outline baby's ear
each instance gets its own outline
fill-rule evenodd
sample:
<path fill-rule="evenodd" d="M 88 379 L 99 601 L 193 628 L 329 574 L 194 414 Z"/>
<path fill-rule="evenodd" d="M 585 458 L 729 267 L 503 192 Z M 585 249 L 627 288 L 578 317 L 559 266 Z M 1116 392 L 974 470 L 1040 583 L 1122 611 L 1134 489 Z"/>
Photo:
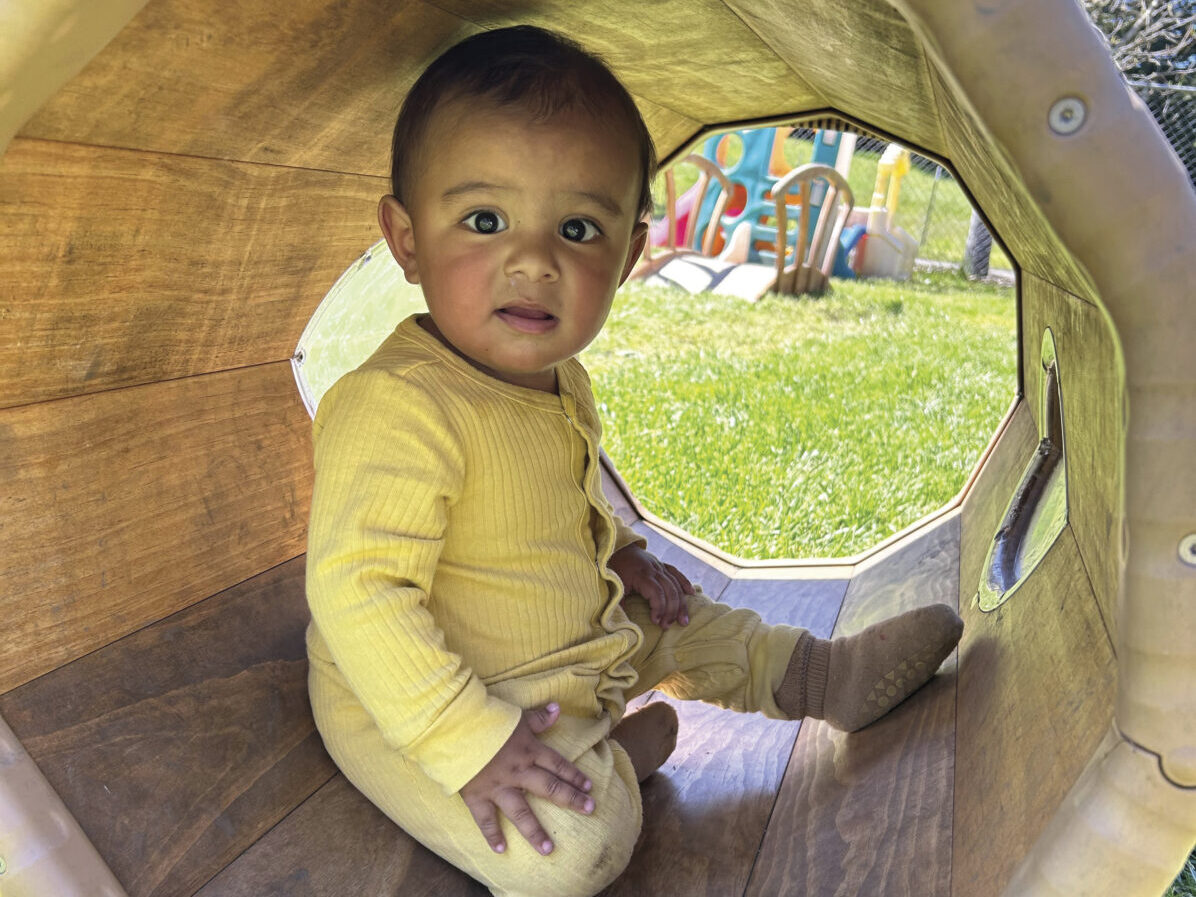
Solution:
<path fill-rule="evenodd" d="M 378 208 L 379 224 L 388 245 L 395 259 L 404 272 L 406 280 L 412 284 L 419 284 L 419 275 L 416 259 L 414 230 L 410 214 L 394 195 L 386 195 L 381 198 Z"/>
<path fill-rule="evenodd" d="M 631 235 L 629 251 L 619 283 L 621 285 L 625 282 L 638 261 L 644 249 L 648 239 L 649 227 L 648 223 L 640 220 L 634 227 Z"/>

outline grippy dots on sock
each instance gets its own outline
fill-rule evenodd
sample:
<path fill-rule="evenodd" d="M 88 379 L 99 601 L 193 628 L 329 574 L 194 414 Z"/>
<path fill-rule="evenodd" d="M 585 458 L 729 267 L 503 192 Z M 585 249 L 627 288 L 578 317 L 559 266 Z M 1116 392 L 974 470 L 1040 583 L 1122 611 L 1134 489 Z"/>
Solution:
<path fill-rule="evenodd" d="M 944 604 L 919 608 L 881 622 L 851 636 L 828 641 L 805 634 L 799 640 L 780 688 L 776 692 L 777 705 L 796 719 L 805 716 L 825 720 L 842 731 L 855 731 L 877 720 L 927 682 L 959 641 L 964 626 L 956 611 Z"/>

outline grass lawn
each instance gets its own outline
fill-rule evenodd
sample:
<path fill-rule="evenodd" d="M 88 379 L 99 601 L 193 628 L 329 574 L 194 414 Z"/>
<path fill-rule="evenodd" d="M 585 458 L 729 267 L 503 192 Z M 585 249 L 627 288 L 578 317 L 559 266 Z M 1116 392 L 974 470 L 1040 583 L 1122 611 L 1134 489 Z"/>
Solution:
<path fill-rule="evenodd" d="M 834 293 L 820 299 L 769 297 L 758 303 L 633 284 L 619 294 L 606 329 L 585 354 L 606 430 L 604 446 L 647 509 L 731 553 L 745 558 L 836 557 L 857 554 L 944 504 L 957 493 L 1014 397 L 1017 359 L 1014 292 L 970 283 L 955 275 L 918 275 L 913 283 L 836 281 Z"/>

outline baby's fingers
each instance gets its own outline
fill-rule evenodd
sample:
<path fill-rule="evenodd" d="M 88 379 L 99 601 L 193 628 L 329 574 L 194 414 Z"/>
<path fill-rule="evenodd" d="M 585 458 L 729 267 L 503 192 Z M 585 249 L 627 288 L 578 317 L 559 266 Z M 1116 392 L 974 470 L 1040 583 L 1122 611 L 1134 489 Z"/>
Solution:
<path fill-rule="evenodd" d="M 674 581 L 685 595 L 693 595 L 696 591 L 694 587 L 685 575 L 677 568 L 671 564 L 666 563 L 664 566 Z"/>
<path fill-rule="evenodd" d="M 506 845 L 496 807 L 491 801 L 485 801 L 471 802 L 466 798 L 466 805 L 491 849 L 497 853 L 505 852 Z"/>
<path fill-rule="evenodd" d="M 522 792 L 516 789 L 506 789 L 498 798 L 499 807 L 536 851 L 543 855 L 547 855 L 552 852 L 554 845 L 532 810 Z M 502 852 L 501 848 L 493 848 L 498 852 Z"/>

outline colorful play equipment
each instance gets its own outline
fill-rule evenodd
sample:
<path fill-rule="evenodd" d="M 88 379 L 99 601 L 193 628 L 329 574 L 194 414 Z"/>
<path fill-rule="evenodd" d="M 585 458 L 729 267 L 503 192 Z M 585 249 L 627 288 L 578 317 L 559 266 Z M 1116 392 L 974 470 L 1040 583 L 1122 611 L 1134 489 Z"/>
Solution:
<path fill-rule="evenodd" d="M 784 153 L 784 141 L 792 130 L 791 126 L 744 130 L 716 135 L 705 141 L 702 154 L 690 154 L 683 161 L 699 167 L 699 179 L 679 200 L 674 193 L 672 167 L 665 169 L 666 215 L 653 223 L 649 251 L 633 275 L 679 286 L 692 292 L 707 291 L 755 299 L 770 290 L 785 292 L 821 292 L 828 287 L 828 275 L 855 277 L 847 262 L 848 255 L 862 239 L 866 228 L 862 223 L 845 230 L 845 218 L 851 211 L 852 194 L 845 181 L 855 137 L 824 129 L 815 132 L 813 162 L 789 172 Z M 729 140 L 741 140 L 742 154 L 734 163 L 727 163 Z M 835 206 L 825 217 L 821 212 L 827 201 Z M 822 160 L 833 161 L 843 174 L 826 164 Z M 817 278 L 804 272 L 820 272 Z"/>
<path fill-rule="evenodd" d="M 788 173 L 783 145 L 792 126 L 737 130 L 707 138 L 700 154 L 691 154 L 682 161 L 700 166 L 700 179 L 680 198 L 669 192 L 664 217 L 653 223 L 649 244 L 666 249 L 665 254 L 651 252 L 636 276 L 647 276 L 659 271 L 670 256 L 686 251 L 717 257 L 717 262 L 689 258 L 685 264 L 710 276 L 686 274 L 678 263 L 662 279 L 689 288 L 754 296 L 759 292 L 760 276 L 755 272 L 729 275 L 730 265 L 775 265 L 777 241 L 776 189 Z M 837 277 L 879 277 L 902 280 L 910 277 L 917 257 L 918 241 L 896 223 L 902 183 L 911 166 L 909 149 L 890 142 L 879 160 L 870 206 L 849 209 L 846 222 L 835 228 L 836 238 L 830 272 Z M 812 245 L 830 180 L 816 177 L 801 196 L 786 193 L 787 221 L 807 221 L 805 234 L 788 245 L 787 257 Z M 848 177 L 857 134 L 819 127 L 812 136 L 813 161 Z M 743 154 L 733 163 L 728 164 L 728 141 L 739 139 Z M 664 172 L 671 192 L 672 168 Z"/>
<path fill-rule="evenodd" d="M 1075 0 L 811 0 L 800 5 L 750 0 L 681 3 L 440 0 L 228 3 L 195 0 L 13 0 L 0 15 L 0 616 L 0 887 L 5 897 L 232 897 L 402 894 L 475 895 L 479 888 L 380 815 L 336 770 L 313 727 L 306 691 L 304 564 L 312 464 L 309 417 L 292 375 L 307 368 L 299 338 L 338 276 L 374 242 L 394 110 L 417 72 L 445 47 L 478 30 L 522 21 L 556 28 L 604 53 L 633 92 L 665 160 L 730 123 L 840 114 L 951 166 L 1018 267 L 1019 394 L 955 503 L 857 558 L 750 563 L 726 556 L 643 510 L 602 458 L 610 498 L 656 550 L 715 595 L 824 635 L 846 634 L 920 602 L 956 601 L 967 626 L 957 655 L 929 687 L 876 725 L 848 736 L 808 720 L 799 727 L 685 703 L 676 753 L 644 790 L 645 838 L 611 894 L 850 895 L 941 897 L 1160 897 L 1196 840 L 1196 322 L 1196 202 L 1186 173 Z"/>
<path fill-rule="evenodd" d="M 909 278 L 913 270 L 919 243 L 902 228 L 895 224 L 895 216 L 898 209 L 902 180 L 910 170 L 910 151 L 896 143 L 890 143 L 883 153 L 877 169 L 876 184 L 869 208 L 858 210 L 850 220 L 855 226 L 864 221 L 866 236 L 860 249 L 856 269 L 862 277 L 880 277 L 903 280 Z"/>

